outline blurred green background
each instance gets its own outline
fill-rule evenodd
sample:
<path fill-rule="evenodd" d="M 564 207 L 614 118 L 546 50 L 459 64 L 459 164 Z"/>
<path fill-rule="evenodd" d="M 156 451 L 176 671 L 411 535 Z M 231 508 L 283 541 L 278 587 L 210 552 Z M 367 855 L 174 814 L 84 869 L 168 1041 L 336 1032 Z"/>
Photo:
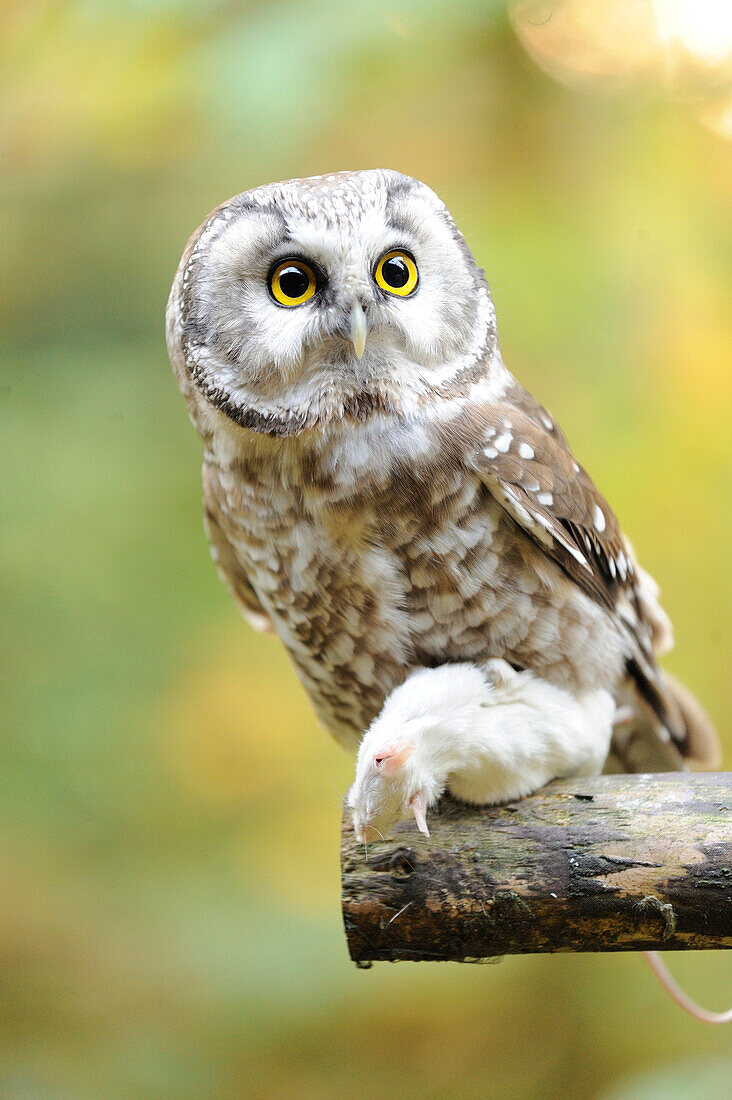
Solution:
<path fill-rule="evenodd" d="M 618 513 L 644 565 L 659 579 L 678 642 L 667 663 L 702 699 L 730 744 L 729 430 L 731 97 L 728 5 L 597 0 L 546 4 L 426 0 L 231 2 L 6 0 L 0 10 L 0 399 L 3 735 L 0 741 L 0 1096 L 5 1097 L 721 1097 L 731 1081 L 730 1031 L 707 1029 L 680 1015 L 633 956 L 514 957 L 493 968 L 406 964 L 357 972 L 348 960 L 340 921 L 338 861 L 339 804 L 353 763 L 320 731 L 278 641 L 253 635 L 215 575 L 200 524 L 199 447 L 168 367 L 162 332 L 166 295 L 186 238 L 214 205 L 238 191 L 272 180 L 349 168 L 389 166 L 426 180 L 449 205 L 492 283 L 506 361 L 553 411 Z M 710 1007 L 726 1007 L 732 970 L 721 952 L 672 958 L 674 972 Z"/>

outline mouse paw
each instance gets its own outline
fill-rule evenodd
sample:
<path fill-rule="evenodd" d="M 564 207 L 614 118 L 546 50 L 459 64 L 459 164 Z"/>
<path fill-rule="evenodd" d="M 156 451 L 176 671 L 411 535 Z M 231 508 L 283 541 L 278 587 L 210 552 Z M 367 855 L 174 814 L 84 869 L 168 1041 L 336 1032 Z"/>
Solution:
<path fill-rule="evenodd" d="M 480 667 L 490 684 L 495 687 L 505 685 L 516 680 L 520 676 L 519 672 L 503 659 L 496 658 L 481 662 Z"/>
<path fill-rule="evenodd" d="M 430 834 L 426 819 L 427 800 L 423 791 L 419 790 L 411 797 L 409 801 L 419 831 L 429 838 Z"/>

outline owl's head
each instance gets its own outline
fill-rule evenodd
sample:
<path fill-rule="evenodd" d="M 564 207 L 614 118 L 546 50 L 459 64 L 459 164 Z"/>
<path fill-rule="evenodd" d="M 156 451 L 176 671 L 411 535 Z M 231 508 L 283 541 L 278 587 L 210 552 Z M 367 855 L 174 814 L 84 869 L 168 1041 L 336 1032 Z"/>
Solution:
<path fill-rule="evenodd" d="M 290 435 L 344 416 L 365 416 L 376 410 L 394 409 L 406 414 L 469 376 L 472 380 L 496 353 L 495 316 L 485 280 L 444 205 L 426 185 L 393 171 L 375 170 L 322 176 L 267 185 L 237 196 L 216 210 L 191 239 L 179 267 L 168 307 L 169 346 L 181 386 L 194 403 L 204 400 L 244 427 L 276 435 Z"/>

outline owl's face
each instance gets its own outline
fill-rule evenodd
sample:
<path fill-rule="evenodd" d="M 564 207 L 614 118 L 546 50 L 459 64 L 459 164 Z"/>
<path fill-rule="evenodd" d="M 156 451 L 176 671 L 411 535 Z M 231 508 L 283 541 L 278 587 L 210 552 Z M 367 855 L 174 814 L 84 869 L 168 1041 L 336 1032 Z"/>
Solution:
<path fill-rule="evenodd" d="M 289 434 L 326 421 L 354 407 L 396 407 L 407 412 L 428 395 L 471 367 L 495 347 L 494 313 L 484 278 L 441 201 L 425 185 L 394 172 L 378 170 L 325 176 L 264 186 L 236 197 L 218 209 L 205 224 L 181 264 L 169 307 L 178 317 L 185 367 L 197 390 L 232 419 L 260 431 Z"/>

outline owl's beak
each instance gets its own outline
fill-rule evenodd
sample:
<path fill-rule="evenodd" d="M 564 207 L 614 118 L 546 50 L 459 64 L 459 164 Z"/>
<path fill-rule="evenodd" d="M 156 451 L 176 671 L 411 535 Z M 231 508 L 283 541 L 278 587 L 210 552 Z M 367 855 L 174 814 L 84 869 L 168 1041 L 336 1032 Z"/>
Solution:
<path fill-rule="evenodd" d="M 360 304 L 356 303 L 352 307 L 350 315 L 349 335 L 358 359 L 362 359 L 368 333 L 368 327 L 365 314 Z"/>

